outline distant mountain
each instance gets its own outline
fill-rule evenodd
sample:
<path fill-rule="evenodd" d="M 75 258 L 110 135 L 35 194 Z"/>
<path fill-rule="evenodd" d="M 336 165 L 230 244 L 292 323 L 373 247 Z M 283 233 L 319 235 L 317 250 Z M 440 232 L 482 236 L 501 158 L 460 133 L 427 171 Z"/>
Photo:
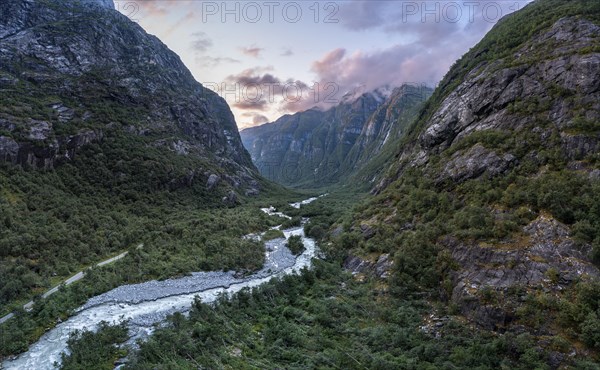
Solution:
<path fill-rule="evenodd" d="M 423 103 L 432 92 L 428 87 L 405 85 L 395 89 L 380 89 L 356 96 L 351 94 L 345 95 L 340 104 L 324 111 L 315 109 L 284 116 L 272 123 L 246 129 L 241 132 L 242 141 L 250 153 L 254 162 L 263 176 L 286 185 L 305 187 L 315 187 L 333 184 L 354 174 L 370 160 L 382 152 L 386 143 L 391 143 L 400 137 L 419 105 Z"/>

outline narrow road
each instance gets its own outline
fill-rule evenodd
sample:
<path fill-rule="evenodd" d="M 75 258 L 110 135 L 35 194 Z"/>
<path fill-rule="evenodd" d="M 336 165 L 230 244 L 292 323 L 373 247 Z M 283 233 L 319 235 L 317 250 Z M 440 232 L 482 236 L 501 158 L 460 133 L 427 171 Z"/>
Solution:
<path fill-rule="evenodd" d="M 48 297 L 58 291 L 62 285 L 69 285 L 73 283 L 82 279 L 85 275 L 85 270 L 79 272 L 71 277 L 67 279 L 62 283 L 52 288 L 40 296 L 44 299 Z M 111 263 L 121 259 L 126 256 L 129 252 L 123 252 L 121 254 L 98 263 L 94 266 L 100 267 Z M 4 323 L 13 317 L 15 313 L 10 313 L 0 319 L 0 324 Z M 25 304 L 23 308 L 28 311 L 32 309 L 34 303 L 33 300 Z M 135 249 L 139 249 L 143 247 L 143 244 L 139 244 Z"/>

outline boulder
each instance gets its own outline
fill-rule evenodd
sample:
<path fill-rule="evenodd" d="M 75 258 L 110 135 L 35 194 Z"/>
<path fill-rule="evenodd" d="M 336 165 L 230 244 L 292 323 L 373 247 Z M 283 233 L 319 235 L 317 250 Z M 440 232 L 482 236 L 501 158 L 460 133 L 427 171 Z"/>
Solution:
<path fill-rule="evenodd" d="M 206 185 L 206 189 L 209 190 L 213 189 L 218 183 L 220 181 L 220 177 L 219 176 L 215 174 L 211 174 L 208 178 Z"/>

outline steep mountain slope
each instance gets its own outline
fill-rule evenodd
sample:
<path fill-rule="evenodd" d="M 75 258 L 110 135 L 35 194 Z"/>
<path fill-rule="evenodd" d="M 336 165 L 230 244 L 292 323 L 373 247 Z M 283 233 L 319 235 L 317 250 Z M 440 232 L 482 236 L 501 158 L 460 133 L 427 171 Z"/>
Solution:
<path fill-rule="evenodd" d="M 209 207 L 233 206 L 246 194 L 257 194 L 262 186 L 271 186 L 262 180 L 242 145 L 232 113 L 224 100 L 198 83 L 178 57 L 156 38 L 115 10 L 111 1 L 43 0 L 13 0 L 0 2 L 0 218 L 0 314 L 7 313 L 9 304 L 43 291 L 55 280 L 107 256 L 139 243 L 151 233 L 144 254 L 148 257 L 164 248 L 171 248 L 167 265 L 140 268 L 138 278 L 173 274 L 187 269 L 243 267 L 244 261 L 226 266 L 223 250 L 229 248 L 227 242 L 208 254 L 220 254 L 220 262 L 213 264 L 202 262 L 206 255 L 187 267 L 174 260 L 177 253 L 187 253 L 172 240 L 166 241 L 175 228 L 171 225 L 179 216 L 194 217 L 192 212 Z M 199 248 L 203 251 L 204 243 L 189 243 Z M 255 257 L 263 258 L 259 247 Z"/>
<path fill-rule="evenodd" d="M 293 186 L 315 187 L 331 185 L 353 174 L 373 157 L 381 153 L 385 144 L 400 137 L 410 117 L 416 113 L 416 107 L 429 96 L 430 90 L 426 87 L 407 85 L 394 89 L 389 97 L 379 90 L 363 94 L 357 98 L 347 98 L 340 104 L 325 111 L 314 109 L 292 115 L 286 115 L 274 122 L 243 130 L 241 134 L 243 143 L 249 151 L 254 162 L 264 176 L 280 183 Z"/>
<path fill-rule="evenodd" d="M 357 211 L 344 234 L 338 229 L 336 246 L 347 251 L 346 267 L 357 273 L 373 272 L 380 276 L 391 276 L 389 284 L 396 293 L 407 295 L 428 293 L 430 298 L 448 303 L 452 314 L 460 314 L 479 327 L 499 332 L 528 332 L 538 337 L 540 347 L 553 353 L 552 368 L 567 360 L 566 354 L 583 341 L 589 348 L 577 352 L 589 355 L 589 349 L 600 349 L 597 335 L 600 291 L 600 165 L 600 4 L 596 2 L 539 0 L 519 12 L 500 21 L 484 40 L 456 63 L 441 83 L 398 148 L 394 161 L 373 191 L 377 196 Z M 558 336 L 563 343 L 559 349 L 543 339 L 550 335 Z"/>
<path fill-rule="evenodd" d="M 120 131 L 132 137 L 152 137 L 154 146 L 182 154 L 219 161 L 233 169 L 239 163 L 238 171 L 245 172 L 243 167 L 252 168 L 249 158 L 241 145 L 233 117 L 225 101 L 196 82 L 178 57 L 156 38 L 145 33 L 142 28 L 114 10 L 75 1 L 56 2 L 3 1 L 0 23 L 2 85 L 4 100 L 1 125 L 4 132 L 1 157 L 10 162 L 44 168 L 52 168 L 55 161 L 70 155 L 73 146 L 91 141 L 97 141 L 109 132 Z M 18 145 L 18 140 L 26 140 L 23 145 Z"/>
<path fill-rule="evenodd" d="M 598 268 L 600 245 L 600 197 L 598 145 L 599 139 L 600 3 L 586 0 L 538 0 L 504 19 L 476 46 L 454 65 L 394 150 L 391 161 L 380 168 L 374 197 L 353 211 L 348 211 L 356 197 L 338 190 L 297 211 L 297 215 L 312 217 L 304 231 L 321 241 L 320 246 L 331 263 L 317 260 L 315 270 L 274 282 L 212 305 L 196 304 L 188 318 L 175 317 L 142 346 L 130 365 L 132 369 L 158 368 L 175 364 L 182 367 L 224 367 L 374 369 L 529 369 L 598 368 L 600 344 L 600 273 Z M 342 263 L 353 274 L 345 274 L 332 264 Z"/>
<path fill-rule="evenodd" d="M 249 151 L 254 163 L 265 177 L 287 185 L 299 185 L 305 183 L 326 183 L 339 174 L 334 174 L 362 131 L 363 125 L 384 99 L 378 92 L 362 94 L 355 100 L 346 101 L 326 111 L 315 109 L 284 116 L 273 122 L 257 127 L 246 129 L 241 132 L 242 140 Z"/>
<path fill-rule="evenodd" d="M 425 86 L 404 85 L 399 88 L 394 89 L 392 93 L 367 121 L 360 136 L 342 164 L 350 180 L 356 180 L 362 183 L 372 184 L 379 176 L 388 163 L 392 160 L 400 141 L 404 137 L 425 101 L 431 96 L 433 90 Z"/>

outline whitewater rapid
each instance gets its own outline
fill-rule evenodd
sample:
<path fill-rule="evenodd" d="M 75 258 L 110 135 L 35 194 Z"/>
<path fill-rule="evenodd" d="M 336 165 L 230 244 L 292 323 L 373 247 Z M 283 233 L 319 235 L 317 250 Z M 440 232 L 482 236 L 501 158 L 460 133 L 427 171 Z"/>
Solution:
<path fill-rule="evenodd" d="M 245 277 L 237 277 L 233 271 L 223 272 L 197 272 L 182 278 L 148 282 L 121 286 L 91 299 L 85 304 L 76 310 L 74 315 L 47 332 L 24 353 L 12 360 L 5 361 L 2 365 L 2 369 L 27 369 L 44 370 L 55 369 L 61 358 L 61 354 L 67 350 L 67 341 L 72 333 L 77 330 L 96 330 L 99 324 L 104 321 L 114 325 L 128 320 L 130 338 L 128 343 L 133 344 L 138 339 L 144 338 L 151 334 L 156 324 L 164 322 L 168 315 L 178 312 L 185 313 L 189 311 L 197 296 L 205 303 L 213 302 L 221 294 L 233 294 L 244 288 L 256 287 L 276 277 L 298 273 L 304 268 L 309 268 L 313 258 L 317 256 L 317 248 L 314 240 L 305 236 L 303 226 L 283 230 L 286 239 L 282 238 L 266 242 L 266 252 L 265 264 L 261 270 Z M 301 235 L 306 250 L 300 256 L 294 256 L 285 246 L 286 241 L 291 235 Z M 311 198 L 291 205 L 296 208 L 313 201 L 318 198 Z M 269 214 L 276 214 L 272 208 L 266 208 L 262 210 Z"/>

